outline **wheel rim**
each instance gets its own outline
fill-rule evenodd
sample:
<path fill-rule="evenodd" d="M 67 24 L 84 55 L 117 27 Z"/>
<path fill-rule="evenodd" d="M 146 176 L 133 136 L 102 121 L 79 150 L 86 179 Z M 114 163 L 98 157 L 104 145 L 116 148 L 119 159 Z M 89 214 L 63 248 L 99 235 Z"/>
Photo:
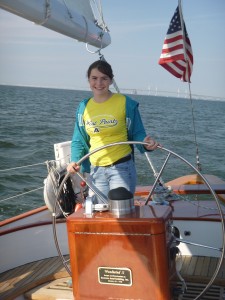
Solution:
<path fill-rule="evenodd" d="M 222 244 L 221 255 L 218 263 L 213 275 L 212 275 L 210 280 L 206 286 L 203 290 L 194 300 L 197 300 L 201 298 L 211 286 L 215 280 L 221 268 L 225 254 L 225 224 L 222 209 L 216 194 L 205 177 L 190 163 L 185 159 L 179 155 L 172 151 L 163 147 L 159 146 L 157 148 L 162 150 L 168 154 L 168 155 L 160 171 L 157 176 L 150 192 L 146 201 L 145 205 L 147 205 L 150 198 L 166 166 L 169 159 L 172 155 L 176 157 L 185 163 L 195 171 L 202 179 L 209 189 L 213 197 L 216 202 L 217 207 L 219 211 L 222 229 Z M 80 165 L 93 154 L 103 149 L 117 145 L 122 145 L 126 144 L 135 145 L 149 145 L 148 143 L 136 141 L 129 141 L 125 142 L 118 142 L 109 144 L 95 149 L 82 157 L 76 164 Z M 63 185 L 70 175 L 70 173 L 67 173 L 62 181 L 56 198 L 56 203 L 60 196 L 63 186 Z M 60 250 L 57 238 L 56 240 L 56 247 L 60 257 L 63 257 Z M 66 269 L 70 275 L 72 274 L 67 264 Z M 76 173 L 84 180 L 83 176 L 78 172 Z M 62 259 L 64 264 L 66 260 Z M 56 225 L 54 230 L 56 231 Z M 53 225 L 55 222 L 53 220 Z"/>

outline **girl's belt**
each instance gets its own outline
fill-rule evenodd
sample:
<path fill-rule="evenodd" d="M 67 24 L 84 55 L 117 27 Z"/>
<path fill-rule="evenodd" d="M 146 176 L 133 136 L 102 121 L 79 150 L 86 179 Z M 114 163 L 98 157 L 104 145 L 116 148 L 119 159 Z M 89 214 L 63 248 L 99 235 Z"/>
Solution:
<path fill-rule="evenodd" d="M 122 158 L 109 165 L 103 166 L 106 167 L 111 167 L 116 165 L 122 163 L 129 161 L 131 158 L 132 157 L 130 153 L 129 155 Z"/>

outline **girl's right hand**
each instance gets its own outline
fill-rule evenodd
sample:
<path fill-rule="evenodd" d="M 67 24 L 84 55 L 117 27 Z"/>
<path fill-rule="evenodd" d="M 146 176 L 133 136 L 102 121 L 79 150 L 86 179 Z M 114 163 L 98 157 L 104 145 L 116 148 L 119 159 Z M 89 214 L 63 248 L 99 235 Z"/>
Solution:
<path fill-rule="evenodd" d="M 71 162 L 67 167 L 67 172 L 74 174 L 80 170 L 80 166 L 75 162 Z"/>

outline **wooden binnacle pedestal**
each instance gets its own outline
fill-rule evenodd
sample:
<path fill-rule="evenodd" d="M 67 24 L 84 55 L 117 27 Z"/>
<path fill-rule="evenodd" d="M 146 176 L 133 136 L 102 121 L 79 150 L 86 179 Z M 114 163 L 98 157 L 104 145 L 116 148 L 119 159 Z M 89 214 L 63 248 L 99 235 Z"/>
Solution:
<path fill-rule="evenodd" d="M 83 208 L 74 213 L 67 218 L 67 225 L 74 296 L 76 300 L 124 300 L 167 300 L 171 299 L 170 292 L 170 278 L 173 271 L 173 262 L 170 261 L 170 248 L 172 240 L 170 229 L 171 208 L 168 206 L 136 206 L 134 211 L 130 214 L 119 218 L 114 217 L 110 212 L 96 212 L 90 217 L 86 217 Z"/>

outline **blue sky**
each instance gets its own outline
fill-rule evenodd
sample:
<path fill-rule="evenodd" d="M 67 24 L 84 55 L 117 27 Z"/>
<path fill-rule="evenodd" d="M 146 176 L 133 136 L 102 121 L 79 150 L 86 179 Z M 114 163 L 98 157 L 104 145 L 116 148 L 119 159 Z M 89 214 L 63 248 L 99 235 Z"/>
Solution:
<path fill-rule="evenodd" d="M 110 30 L 112 43 L 101 52 L 112 65 L 117 84 L 120 88 L 139 89 L 163 90 L 176 93 L 179 88 L 181 93 L 188 89 L 188 84 L 182 82 L 173 76 L 158 64 L 164 39 L 171 19 L 178 4 L 177 0 L 144 0 L 140 1 L 120 0 L 102 0 L 104 19 Z M 75 89 L 88 88 L 86 71 L 90 63 L 99 58 L 97 54 L 91 54 L 86 51 L 85 45 L 47 29 L 0 9 L 0 84 L 4 84 L 53 87 Z M 194 55 L 194 67 L 191 82 L 191 90 L 193 94 L 216 96 L 225 98 L 225 0 L 183 0 L 183 15 L 191 42 Z"/>

